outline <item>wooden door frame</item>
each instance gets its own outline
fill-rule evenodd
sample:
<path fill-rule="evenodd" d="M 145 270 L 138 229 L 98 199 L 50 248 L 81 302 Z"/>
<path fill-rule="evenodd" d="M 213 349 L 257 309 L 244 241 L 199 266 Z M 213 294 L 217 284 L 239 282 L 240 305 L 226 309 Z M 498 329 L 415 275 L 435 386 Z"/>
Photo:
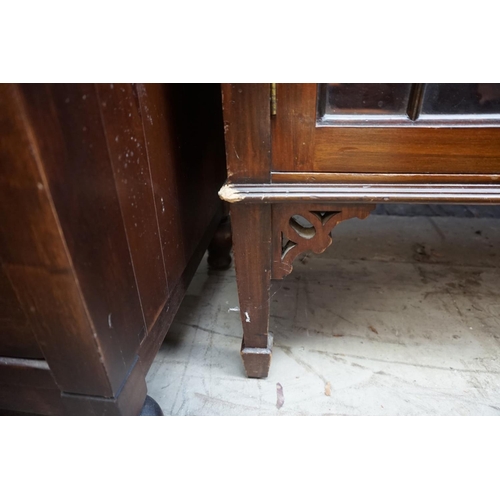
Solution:
<path fill-rule="evenodd" d="M 328 182 L 327 174 L 343 174 L 342 179 L 359 178 L 362 183 L 370 179 L 363 174 L 387 174 L 413 176 L 413 180 L 435 182 L 434 175 L 451 176 L 445 182 L 463 182 L 463 174 L 471 175 L 469 182 L 496 182 L 500 173 L 500 126 L 468 126 L 462 121 L 456 123 L 457 127 L 429 127 L 405 125 L 384 127 L 336 126 L 322 126 L 317 119 L 318 84 L 276 84 L 277 112 L 272 118 L 272 160 L 273 182 L 287 182 L 281 175 L 285 173 L 320 173 L 319 180 Z M 411 178 L 400 178 L 404 183 Z"/>

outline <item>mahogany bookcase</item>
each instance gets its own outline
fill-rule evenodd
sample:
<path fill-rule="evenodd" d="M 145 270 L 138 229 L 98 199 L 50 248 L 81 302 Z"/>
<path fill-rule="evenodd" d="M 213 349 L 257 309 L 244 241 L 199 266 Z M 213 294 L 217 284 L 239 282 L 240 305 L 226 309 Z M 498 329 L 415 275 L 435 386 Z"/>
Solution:
<path fill-rule="evenodd" d="M 235 261 L 243 334 L 241 353 L 248 377 L 266 377 L 269 370 L 273 342 L 269 330 L 270 283 L 291 273 L 293 260 L 304 251 L 322 252 L 332 243 L 330 233 L 338 222 L 353 217 L 366 218 L 377 203 L 500 204 L 500 84 L 223 84 L 222 89 L 227 165 L 227 181 L 220 191 L 221 198 L 231 204 Z"/>

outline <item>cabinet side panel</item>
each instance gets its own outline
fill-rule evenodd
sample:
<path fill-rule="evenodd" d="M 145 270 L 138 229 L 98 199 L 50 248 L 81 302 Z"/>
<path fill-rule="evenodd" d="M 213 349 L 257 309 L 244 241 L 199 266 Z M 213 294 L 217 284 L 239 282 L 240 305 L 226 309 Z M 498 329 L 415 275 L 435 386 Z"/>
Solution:
<path fill-rule="evenodd" d="M 0 121 L 1 125 L 0 170 L 0 253 L 3 263 L 3 271 L 27 318 L 40 350 L 47 361 L 59 387 L 75 392 L 111 394 L 99 347 L 90 324 L 60 230 L 46 181 L 39 168 L 38 160 L 24 116 L 17 87 L 13 85 L 0 85 Z M 18 337 L 17 331 L 13 340 L 17 349 L 26 348 L 26 337 Z M 34 348 L 33 343 L 29 341 L 30 350 Z"/>
<path fill-rule="evenodd" d="M 170 291 L 175 287 L 221 203 L 217 193 L 225 178 L 225 163 L 220 91 L 220 85 L 205 84 L 201 85 L 143 84 L 137 86 L 140 103 L 161 236 L 164 259 Z"/>
<path fill-rule="evenodd" d="M 133 84 L 99 84 L 97 88 L 102 119 L 126 232 L 146 324 L 148 330 L 152 327 L 168 295 L 168 289 L 159 233 L 154 196 L 138 99 Z"/>
<path fill-rule="evenodd" d="M 34 141 L 66 244 L 96 339 L 102 351 L 102 361 L 105 366 L 114 392 L 119 389 L 132 363 L 141 340 L 145 334 L 145 326 L 113 174 L 103 129 L 95 86 L 84 84 L 58 85 L 21 85 L 27 117 L 33 132 Z"/>

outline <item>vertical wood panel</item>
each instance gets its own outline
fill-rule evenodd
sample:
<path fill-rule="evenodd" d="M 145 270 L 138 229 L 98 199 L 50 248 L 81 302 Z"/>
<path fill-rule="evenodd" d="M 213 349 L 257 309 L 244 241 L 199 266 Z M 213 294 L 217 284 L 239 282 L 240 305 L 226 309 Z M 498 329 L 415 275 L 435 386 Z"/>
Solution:
<path fill-rule="evenodd" d="M 86 310 L 71 270 L 57 272 L 40 268 L 15 265 L 7 265 L 6 269 L 10 279 L 15 287 L 17 295 L 25 307 L 41 348 L 44 353 L 56 381 L 60 388 L 67 391 L 88 394 L 101 394 L 112 396 L 113 392 L 110 386 L 105 369 L 100 358 L 102 354 L 93 335 L 92 326 L 89 322 Z"/>
<path fill-rule="evenodd" d="M 181 195 L 179 187 L 179 169 L 175 167 L 180 164 L 180 152 L 177 146 L 176 124 L 172 121 L 172 102 L 166 85 L 141 84 L 137 87 L 150 167 L 153 181 L 154 193 L 168 283 L 171 290 L 180 277 L 188 261 L 184 238 L 185 229 L 183 228 Z"/>
<path fill-rule="evenodd" d="M 152 326 L 168 295 L 167 279 L 164 265 L 149 166 L 138 100 L 131 84 L 103 84 L 97 86 L 105 132 L 126 232 L 142 306 L 148 331 Z"/>
<path fill-rule="evenodd" d="M 222 84 L 222 98 L 224 118 L 224 128 L 226 140 L 226 152 L 228 179 L 232 182 L 269 182 L 270 176 L 271 136 L 270 84 Z"/>
<path fill-rule="evenodd" d="M 125 232 L 94 85 L 25 85 L 21 87 L 50 192 L 94 329 L 95 336 L 102 349 L 102 356 L 114 392 L 119 388 L 134 358 L 138 346 L 145 333 L 145 326 Z"/>
<path fill-rule="evenodd" d="M 27 358 L 43 359 L 43 355 L 37 342 L 31 327 L 19 301 L 2 266 L 0 264 L 0 356 Z"/>
<path fill-rule="evenodd" d="M 1 126 L 0 131 L 0 183 L 2 196 L 0 196 L 0 227 L 3 268 L 30 323 L 38 343 L 60 387 L 76 392 L 112 394 L 101 359 L 101 355 L 83 306 L 81 297 L 58 226 L 47 186 L 38 168 L 34 146 L 29 139 L 16 85 L 0 85 Z"/>
<path fill-rule="evenodd" d="M 0 166 L 0 186 L 1 190 L 0 203 L 0 257 L 4 262 L 19 263 L 35 266 L 44 266 L 60 269 L 67 267 L 67 258 L 63 248 L 59 243 L 60 235 L 49 200 L 36 165 L 33 149 L 25 130 L 17 100 L 16 86 L 12 85 L 0 84 Z"/>
<path fill-rule="evenodd" d="M 172 84 L 163 85 L 147 84 L 137 86 L 152 176 L 168 280 L 170 290 L 175 286 L 215 213 L 220 209 L 221 202 L 217 193 L 225 178 L 225 165 L 220 86 L 211 84 L 176 85 Z"/>
<path fill-rule="evenodd" d="M 273 170 L 280 171 L 309 171 L 313 169 L 314 157 L 314 139 L 316 120 L 316 84 L 277 84 L 277 113 L 272 122 L 272 146 L 273 150 L 272 157 Z"/>

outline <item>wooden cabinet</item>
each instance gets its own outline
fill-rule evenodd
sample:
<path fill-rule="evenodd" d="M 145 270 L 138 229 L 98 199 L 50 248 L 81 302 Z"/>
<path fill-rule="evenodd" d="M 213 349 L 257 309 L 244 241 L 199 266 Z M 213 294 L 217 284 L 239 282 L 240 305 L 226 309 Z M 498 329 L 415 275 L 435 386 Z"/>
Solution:
<path fill-rule="evenodd" d="M 270 279 L 281 279 L 291 272 L 294 259 L 304 251 L 322 252 L 332 243 L 330 233 L 337 223 L 352 217 L 366 217 L 378 202 L 500 204 L 500 84 L 226 84 L 222 87 L 228 176 L 220 194 L 221 198 L 231 203 L 235 260 L 243 332 L 242 355 L 247 375 L 253 377 L 267 377 L 272 351 L 272 339 L 268 332 Z"/>
<path fill-rule="evenodd" d="M 145 377 L 189 283 L 224 214 L 217 192 L 225 177 L 224 143 L 219 85 L 75 84 L 67 85 L 0 85 L 0 409 L 45 414 L 139 414 L 146 397 Z"/>

